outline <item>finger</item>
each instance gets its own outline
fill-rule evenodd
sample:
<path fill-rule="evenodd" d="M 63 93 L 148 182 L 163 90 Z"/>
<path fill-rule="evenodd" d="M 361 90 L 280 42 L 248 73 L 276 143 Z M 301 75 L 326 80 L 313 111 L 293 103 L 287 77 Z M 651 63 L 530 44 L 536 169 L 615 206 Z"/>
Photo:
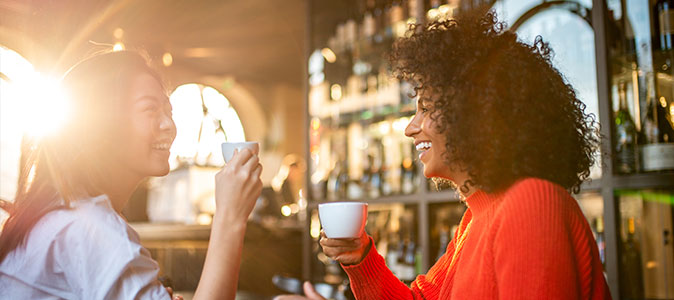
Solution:
<path fill-rule="evenodd" d="M 331 247 L 360 247 L 361 243 L 359 239 L 355 240 L 351 239 L 345 240 L 347 239 L 335 239 L 323 238 L 319 241 L 322 246 Z"/>
<path fill-rule="evenodd" d="M 259 163 L 259 158 L 257 155 L 251 154 L 251 155 L 245 163 L 244 162 L 243 168 L 247 170 L 251 170 L 251 171 L 255 169 Z M 250 151 L 251 150 L 245 149 L 246 150 Z"/>
<path fill-rule="evenodd" d="M 319 294 L 316 292 L 313 286 L 310 282 L 306 281 L 305 281 L 303 285 L 304 294 L 310 299 L 313 300 L 323 300 L 326 298 L 324 298 Z"/>
<path fill-rule="evenodd" d="M 307 298 L 301 296 L 293 295 L 281 295 L 276 297 L 272 299 L 275 300 L 306 300 Z"/>
<path fill-rule="evenodd" d="M 259 162 L 256 168 L 253 172 L 253 176 L 254 178 L 258 178 L 261 174 L 263 169 L 262 165 Z"/>
<path fill-rule="evenodd" d="M 355 253 L 355 249 L 335 248 L 323 248 L 323 250 L 324 254 L 331 258 L 335 260 L 340 256 L 347 255 L 354 253 Z"/>
<path fill-rule="evenodd" d="M 172 299 L 175 300 L 184 300 L 183 296 L 177 295 L 179 296 L 176 296 Z"/>
<path fill-rule="evenodd" d="M 235 149 L 235 153 L 233 155 L 231 161 L 230 159 L 230 164 L 238 165 L 242 165 L 250 159 L 250 157 L 254 156 L 254 155 L 250 149 L 245 148 L 240 151 L 237 149 Z"/>

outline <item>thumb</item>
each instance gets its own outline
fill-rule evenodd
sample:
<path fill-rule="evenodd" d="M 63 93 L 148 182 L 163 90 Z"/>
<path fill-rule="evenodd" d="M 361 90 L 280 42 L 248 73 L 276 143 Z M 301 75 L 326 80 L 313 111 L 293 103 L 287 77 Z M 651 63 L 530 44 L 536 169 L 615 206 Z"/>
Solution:
<path fill-rule="evenodd" d="M 326 300 L 321 295 L 316 292 L 312 284 L 308 281 L 305 281 L 303 285 L 304 294 L 310 299 L 313 300 Z"/>

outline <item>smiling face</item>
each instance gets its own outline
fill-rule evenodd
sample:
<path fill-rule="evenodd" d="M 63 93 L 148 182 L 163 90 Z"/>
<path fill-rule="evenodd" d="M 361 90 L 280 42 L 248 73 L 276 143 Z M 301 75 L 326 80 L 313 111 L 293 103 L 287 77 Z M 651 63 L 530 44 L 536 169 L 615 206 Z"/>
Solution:
<path fill-rule="evenodd" d="M 143 178 L 149 176 L 163 176 L 169 172 L 169 149 L 176 135 L 176 128 L 172 118 L 172 108 L 168 98 L 161 85 L 156 78 L 146 73 L 141 73 L 132 78 L 127 93 L 123 96 L 124 113 L 118 125 L 114 139 L 117 145 L 111 145 L 118 149 L 114 152 L 113 162 L 126 171 L 129 175 Z"/>
<path fill-rule="evenodd" d="M 419 160 L 424 164 L 424 176 L 429 178 L 434 177 L 440 177 L 452 180 L 452 176 L 449 165 L 445 161 L 443 156 L 446 151 L 446 137 L 441 133 L 437 132 L 435 122 L 431 117 L 431 112 L 429 108 L 429 104 L 425 97 L 418 97 L 416 113 L 408 125 L 405 130 L 405 135 L 414 139 L 414 143 L 419 154 Z"/>

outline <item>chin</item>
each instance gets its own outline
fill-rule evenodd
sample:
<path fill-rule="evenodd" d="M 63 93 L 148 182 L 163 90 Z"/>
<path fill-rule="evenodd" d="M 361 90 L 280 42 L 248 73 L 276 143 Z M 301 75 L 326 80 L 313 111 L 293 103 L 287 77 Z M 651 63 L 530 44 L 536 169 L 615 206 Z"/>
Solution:
<path fill-rule="evenodd" d="M 170 168 L 168 164 L 167 165 L 160 167 L 155 170 L 156 171 L 151 173 L 153 174 L 151 176 L 159 177 L 167 175 L 170 171 Z"/>

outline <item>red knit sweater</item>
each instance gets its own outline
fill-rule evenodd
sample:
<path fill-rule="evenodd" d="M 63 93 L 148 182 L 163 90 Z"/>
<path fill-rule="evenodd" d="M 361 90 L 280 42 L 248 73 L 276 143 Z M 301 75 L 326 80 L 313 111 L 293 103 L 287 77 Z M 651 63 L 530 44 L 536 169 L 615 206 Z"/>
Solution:
<path fill-rule="evenodd" d="M 611 299 L 603 273 L 597 247 L 591 231 L 576 201 L 560 186 L 545 180 L 531 178 L 518 181 L 504 192 L 493 194 L 477 191 L 466 199 L 468 208 L 461 222 L 459 231 L 463 231 L 472 220 L 463 245 L 457 254 L 454 266 L 449 268 L 456 246 L 458 235 L 450 242 L 445 253 L 426 275 L 419 275 L 409 288 L 398 280 L 386 266 L 384 260 L 373 247 L 361 263 L 344 267 L 350 279 L 352 289 L 357 299 L 517 299 Z"/>

